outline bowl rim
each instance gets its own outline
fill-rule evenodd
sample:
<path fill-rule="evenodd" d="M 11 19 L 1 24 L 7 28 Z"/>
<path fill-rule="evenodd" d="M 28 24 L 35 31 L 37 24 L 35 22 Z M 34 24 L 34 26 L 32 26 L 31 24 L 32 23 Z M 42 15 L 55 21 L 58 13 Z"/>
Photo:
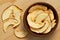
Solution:
<path fill-rule="evenodd" d="M 53 6 L 48 3 L 44 2 L 38 2 L 36 3 L 35 3 L 29 6 L 25 11 L 23 17 L 23 24 L 26 29 L 28 32 L 29 33 L 32 35 L 37 36 L 43 35 L 43 36 L 52 34 L 55 30 L 57 27 L 59 19 L 58 18 L 58 14 L 56 10 Z M 36 6 L 37 5 L 42 5 L 47 7 L 47 8 L 52 10 L 54 15 L 54 19 L 58 20 L 56 22 L 56 23 L 55 27 L 51 29 L 51 31 L 50 32 L 46 34 L 40 33 L 36 33 L 31 31 L 29 25 L 27 21 L 27 16 L 29 13 L 28 12 L 31 7 Z"/>

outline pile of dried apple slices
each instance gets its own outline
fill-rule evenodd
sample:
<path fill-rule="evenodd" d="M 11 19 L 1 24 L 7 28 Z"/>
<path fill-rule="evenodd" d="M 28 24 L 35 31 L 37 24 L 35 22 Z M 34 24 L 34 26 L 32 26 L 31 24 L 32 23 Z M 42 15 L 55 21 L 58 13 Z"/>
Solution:
<path fill-rule="evenodd" d="M 11 5 L 11 6 L 4 10 L 2 16 L 3 24 L 4 22 L 3 29 L 5 33 L 10 25 L 11 26 L 14 28 L 15 27 L 16 27 L 15 32 L 15 35 L 20 38 L 22 38 L 26 36 L 28 34 L 24 31 L 22 31 L 24 30 L 18 27 L 15 26 L 19 25 L 21 22 L 21 15 L 23 11 L 21 10 L 23 9 L 20 9 L 16 6 L 15 5 Z"/>
<path fill-rule="evenodd" d="M 32 7 L 31 7 L 29 11 L 29 14 L 27 16 L 27 21 L 30 27 L 30 30 L 36 33 L 42 33 L 46 34 L 50 32 L 52 28 L 54 28 L 56 24 L 55 20 L 56 21 L 54 18 L 54 15 L 52 10 L 47 8 L 46 6 L 41 5 L 37 5 Z"/>

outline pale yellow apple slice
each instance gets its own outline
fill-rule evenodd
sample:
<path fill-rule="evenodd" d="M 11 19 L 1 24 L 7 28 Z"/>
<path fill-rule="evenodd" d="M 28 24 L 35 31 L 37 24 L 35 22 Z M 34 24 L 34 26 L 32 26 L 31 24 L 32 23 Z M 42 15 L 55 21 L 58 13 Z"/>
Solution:
<path fill-rule="evenodd" d="M 17 6 L 12 6 L 13 10 L 13 14 L 14 12 L 13 16 L 14 14 L 15 18 L 18 22 L 16 25 L 20 24 L 21 18 L 22 10 L 16 7 Z"/>
<path fill-rule="evenodd" d="M 47 10 L 47 7 L 40 5 L 36 5 L 32 7 L 29 9 L 29 11 L 30 13 L 36 10 Z"/>
<path fill-rule="evenodd" d="M 52 28 L 54 28 L 56 24 L 57 23 L 52 23 Z"/>
<path fill-rule="evenodd" d="M 52 28 L 51 22 L 50 21 L 48 28 L 42 33 L 46 33 L 45 34 L 50 32 Z"/>
<path fill-rule="evenodd" d="M 45 20 L 49 21 L 51 23 L 50 17 L 48 15 Z"/>
<path fill-rule="evenodd" d="M 35 29 L 31 28 L 30 27 L 31 31 L 38 33 L 43 33 L 49 26 L 49 25 L 48 21 L 45 21 L 46 25 L 45 23 L 45 27 L 44 25 L 41 29 Z"/>
<path fill-rule="evenodd" d="M 55 22 L 56 20 L 55 19 L 51 21 L 53 22 L 50 24 L 52 24 L 52 28 L 54 28 L 56 24 Z"/>
<path fill-rule="evenodd" d="M 49 28 L 48 26 L 47 30 L 46 30 L 42 33 L 46 33 L 45 34 L 50 32 L 52 28 L 50 17 L 48 16 L 45 20 L 49 21 Z"/>
<path fill-rule="evenodd" d="M 2 15 L 2 20 L 7 20 L 5 19 L 9 18 L 10 14 L 12 13 L 12 9 L 9 8 L 5 10 Z"/>
<path fill-rule="evenodd" d="M 22 29 L 19 27 L 18 26 L 15 30 L 15 35 L 20 38 L 22 38 L 26 37 L 28 33 L 23 29 Z"/>
<path fill-rule="evenodd" d="M 50 32 L 52 28 L 50 26 L 47 28 L 48 29 L 43 32 L 44 34 L 45 32 L 45 34 Z"/>
<path fill-rule="evenodd" d="M 9 8 L 5 10 L 5 12 L 3 13 L 2 18 L 4 23 L 4 31 L 6 31 L 7 27 L 9 27 L 9 25 L 11 25 L 12 23 L 13 27 L 15 27 L 20 24 L 20 21 L 21 21 L 21 10 L 20 9 L 13 5 L 13 6 L 10 6 Z M 4 21 L 5 19 L 7 19 L 7 21 Z M 15 23 L 17 21 L 17 23 Z M 15 21 L 15 20 L 17 20 Z"/>
<path fill-rule="evenodd" d="M 45 20 L 49 22 L 49 27 L 53 27 L 51 25 L 51 21 L 49 15 Z"/>
<path fill-rule="evenodd" d="M 43 12 L 43 13 L 40 14 L 36 17 L 36 21 L 34 22 L 39 23 L 42 21 L 46 18 L 47 18 L 48 14 L 47 14 Z"/>
<path fill-rule="evenodd" d="M 3 29 L 6 33 L 7 28 L 12 25 L 15 26 L 17 23 L 17 21 L 13 19 L 9 19 L 8 21 L 4 22 L 4 28 Z"/>
<path fill-rule="evenodd" d="M 56 19 L 52 20 L 52 23 L 55 23 L 56 20 L 54 20 Z"/>
<path fill-rule="evenodd" d="M 31 26 L 33 28 L 40 28 L 46 23 L 42 23 L 41 25 L 37 23 L 35 23 L 31 21 L 30 20 L 32 19 L 28 19 L 28 23 L 30 27 Z"/>
<path fill-rule="evenodd" d="M 15 6 L 11 7 L 13 8 L 13 12 L 14 12 L 15 19 L 19 21 L 21 18 L 22 10 Z"/>
<path fill-rule="evenodd" d="M 30 16 L 33 22 L 34 20 L 35 22 L 36 17 L 40 14 L 44 12 L 41 10 L 36 10 L 34 11 L 31 13 L 30 12 Z M 28 16 L 27 15 L 27 17 L 28 17 Z"/>
<path fill-rule="evenodd" d="M 49 10 L 49 14 L 50 12 L 49 16 L 52 22 L 53 18 L 54 20 L 54 15 L 52 10 L 50 8 Z"/>
<path fill-rule="evenodd" d="M 56 25 L 55 21 L 57 20 L 53 20 L 51 24 L 51 21 L 50 24 L 47 30 L 46 30 L 42 33 L 46 33 L 45 34 L 50 32 L 53 27 L 54 29 L 55 24 Z"/>
<path fill-rule="evenodd" d="M 41 28 L 44 24 L 43 22 L 41 25 L 32 21 L 30 15 L 30 13 L 27 17 L 27 19 L 29 26 L 31 26 L 33 28 Z"/>
<path fill-rule="evenodd" d="M 22 10 L 21 10 L 15 6 L 13 5 L 14 6 L 10 6 L 6 11 L 6 13 L 5 11 L 2 17 L 4 18 L 2 19 L 6 18 L 7 20 L 12 19 L 16 19 L 18 22 L 12 27 L 16 27 L 15 26 L 20 24 L 21 16 Z M 14 16 L 14 17 L 13 18 L 13 16 Z M 7 19 L 8 18 L 10 19 Z"/>
<path fill-rule="evenodd" d="M 39 23 L 41 24 L 36 23 L 33 21 L 31 20 L 36 20 L 36 17 L 40 14 L 44 14 L 41 16 L 45 16 L 43 15 L 47 16 L 49 14 L 45 14 L 42 10 L 36 11 L 35 9 L 35 11 L 28 15 L 27 18 L 28 24 L 33 28 L 39 28 L 43 26 L 45 24 L 43 23 Z M 38 19 L 38 21 L 39 21 L 39 20 Z"/>

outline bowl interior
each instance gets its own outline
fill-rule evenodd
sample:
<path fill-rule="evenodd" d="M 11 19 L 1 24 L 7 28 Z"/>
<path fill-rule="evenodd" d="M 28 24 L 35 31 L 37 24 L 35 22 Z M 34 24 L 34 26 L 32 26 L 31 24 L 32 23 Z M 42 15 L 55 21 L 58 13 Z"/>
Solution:
<path fill-rule="evenodd" d="M 30 34 L 39 36 L 42 35 L 47 35 L 53 33 L 56 28 L 58 24 L 58 16 L 57 12 L 54 7 L 47 3 L 42 2 L 38 2 L 38 3 L 33 4 L 27 8 L 24 14 L 23 19 L 23 23 L 26 29 Z M 52 10 L 54 14 L 54 19 L 56 19 L 56 24 L 54 28 L 47 34 L 37 33 L 31 31 L 27 21 L 27 15 L 30 13 L 28 12 L 31 7 L 36 6 L 37 5 L 42 5 L 47 7 L 47 8 Z"/>

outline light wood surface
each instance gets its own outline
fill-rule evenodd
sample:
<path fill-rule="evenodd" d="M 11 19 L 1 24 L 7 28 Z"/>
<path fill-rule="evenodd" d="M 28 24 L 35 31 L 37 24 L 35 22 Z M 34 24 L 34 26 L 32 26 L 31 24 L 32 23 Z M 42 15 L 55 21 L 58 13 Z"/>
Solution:
<path fill-rule="evenodd" d="M 60 40 L 60 0 L 0 0 L 0 40 Z M 24 12 L 31 4 L 36 3 L 37 2 L 45 2 L 50 4 L 57 10 L 59 18 L 59 21 L 58 26 L 54 33 L 51 35 L 43 37 L 35 37 L 31 35 L 30 35 L 27 37 L 21 39 L 16 37 L 14 34 L 14 29 L 11 27 L 10 26 L 5 34 L 3 31 L 3 24 L 1 16 L 4 9 L 5 9 L 9 6 L 11 5 L 15 5 L 22 9 L 23 9 L 23 14 Z M 22 17 L 23 17 L 23 16 L 22 15 Z M 22 23 L 22 25 L 23 25 L 23 24 Z"/>

